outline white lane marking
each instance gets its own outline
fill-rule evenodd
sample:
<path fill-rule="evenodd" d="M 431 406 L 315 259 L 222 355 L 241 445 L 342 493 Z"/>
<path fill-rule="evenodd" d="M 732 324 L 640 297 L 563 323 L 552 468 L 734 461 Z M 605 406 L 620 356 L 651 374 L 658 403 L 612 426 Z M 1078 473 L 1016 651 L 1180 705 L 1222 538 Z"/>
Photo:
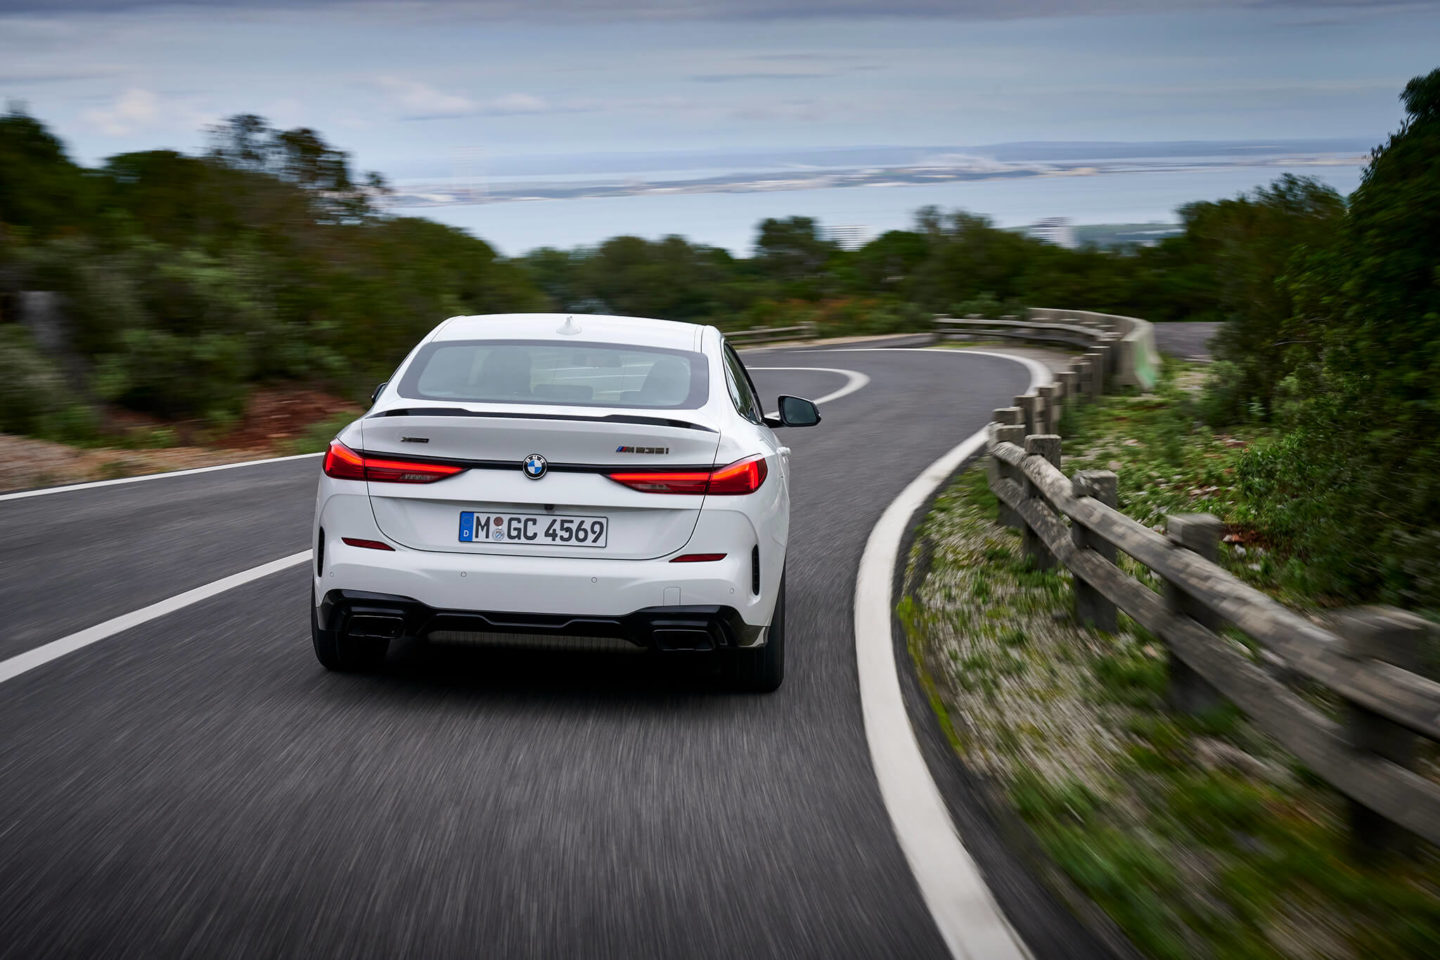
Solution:
<path fill-rule="evenodd" d="M 870 377 L 862 372 L 838 368 L 808 367 L 749 367 L 750 370 L 777 371 L 810 371 L 840 374 L 847 377 L 847 384 L 840 389 L 812 401 L 818 405 L 833 401 L 862 389 L 870 383 Z M 778 412 L 765 413 L 765 417 L 778 417 Z"/>
<path fill-rule="evenodd" d="M 0 501 L 20 499 L 158 479 L 191 475 L 263 464 L 284 462 L 322 456 L 321 452 L 260 459 L 130 477 L 65 485 L 34 490 L 0 494 Z"/>
<path fill-rule="evenodd" d="M 971 355 L 1002 358 L 1023 364 L 1031 373 L 1031 383 L 1028 390 L 1033 390 L 1037 387 L 1054 381 L 1055 375 L 1046 365 L 1030 357 L 988 350 L 977 350 L 961 348 L 913 347 L 894 347 L 890 348 L 832 348 L 821 352 L 833 353 L 840 352 L 881 352 L 885 353 L 908 352 L 924 352 L 939 355 Z"/>
<path fill-rule="evenodd" d="M 309 561 L 313 551 L 306 550 L 246 570 L 201 586 L 42 645 L 0 662 L 0 684 L 56 659 L 117 634 L 269 575 Z"/>
<path fill-rule="evenodd" d="M 939 458 L 914 480 L 888 506 L 872 530 L 861 558 L 856 584 L 854 618 L 862 714 L 874 771 L 896 836 L 939 931 L 953 957 L 968 960 L 1030 957 L 1029 951 L 1003 915 L 961 839 L 923 757 L 903 701 L 892 636 L 893 579 L 908 520 L 966 459 L 984 446 L 987 432 L 982 429 Z M 1031 389 L 1050 378 L 1050 372 L 1031 360 Z M 988 353 L 1023 363 L 1027 358 Z"/>

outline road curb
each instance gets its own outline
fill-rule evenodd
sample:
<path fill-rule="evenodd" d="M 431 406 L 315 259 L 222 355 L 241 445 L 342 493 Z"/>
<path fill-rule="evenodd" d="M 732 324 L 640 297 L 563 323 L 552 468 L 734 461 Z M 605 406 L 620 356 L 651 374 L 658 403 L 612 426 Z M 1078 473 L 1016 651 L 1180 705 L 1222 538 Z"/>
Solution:
<path fill-rule="evenodd" d="M 1077 960 L 1140 960 L 1140 955 L 1104 916 L 1082 919 L 1071 909 L 1079 893 L 1057 874 L 1018 815 L 992 797 L 989 785 L 958 758 L 923 686 L 899 616 L 891 610 L 892 649 L 898 666 L 905 708 L 923 756 L 958 834 L 979 866 L 993 897 L 1036 958 L 1061 958 Z M 923 550 L 918 566 L 907 579 L 908 562 L 920 527 L 947 486 L 984 456 L 979 452 L 965 460 L 911 516 L 902 539 L 892 578 L 893 597 L 901 598 L 927 575 L 933 554 Z"/>

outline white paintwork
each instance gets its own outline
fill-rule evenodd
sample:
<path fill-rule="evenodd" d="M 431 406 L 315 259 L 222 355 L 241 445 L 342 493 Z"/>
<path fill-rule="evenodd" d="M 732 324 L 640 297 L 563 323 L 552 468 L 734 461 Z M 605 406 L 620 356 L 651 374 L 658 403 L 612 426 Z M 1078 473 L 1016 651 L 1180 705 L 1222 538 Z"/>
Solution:
<path fill-rule="evenodd" d="M 953 956 L 967 960 L 1017 960 L 1031 955 L 1001 911 L 957 831 L 922 754 L 903 702 L 892 637 L 893 577 L 909 519 L 965 460 L 983 448 L 987 432 L 981 429 L 930 465 L 895 498 L 872 529 L 861 559 L 856 583 L 854 618 L 862 714 L 874 771 L 898 841 L 939 931 Z M 984 353 L 1024 363 L 1031 374 L 1031 389 L 1051 379 L 1049 371 L 1035 361 L 998 353 Z"/>
<path fill-rule="evenodd" d="M 321 457 L 320 453 L 309 453 L 289 456 L 253 460 L 130 477 L 65 485 L 34 490 L 0 494 L 0 501 L 22 499 L 46 495 L 78 491 L 151 480 L 171 478 L 265 464 Z"/>
<path fill-rule="evenodd" d="M 362 490 L 359 495 L 336 493 L 324 502 L 321 524 L 326 531 L 325 572 L 315 583 L 317 596 L 338 588 L 392 594 L 416 599 L 438 609 L 621 616 L 646 607 L 669 605 L 664 592 L 671 587 L 681 592 L 680 604 L 721 604 L 734 607 L 748 624 L 765 627 L 771 620 L 775 594 L 773 587 L 756 596 L 750 590 L 750 550 L 766 529 L 754 525 L 745 510 L 703 509 L 689 544 L 677 552 L 726 553 L 726 559 L 716 562 L 671 564 L 668 557 L 648 560 L 621 560 L 577 552 L 566 558 L 550 557 L 544 549 L 518 547 L 504 555 L 406 549 L 397 545 L 393 553 L 349 546 L 340 537 L 385 541 Z M 767 537 L 761 541 L 762 554 L 783 556 L 784 544 Z M 778 585 L 779 565 L 774 563 L 773 582 Z M 750 499 L 746 497 L 716 498 L 711 501 Z"/>
<path fill-rule="evenodd" d="M 313 555 L 308 549 L 231 575 L 130 612 L 16 655 L 0 662 L 0 684 L 56 659 L 122 632 L 203 601 L 229 590 L 309 561 Z"/>
<path fill-rule="evenodd" d="M 317 604 L 329 590 L 348 589 L 405 596 L 439 609 L 521 613 L 619 615 L 669 603 L 678 588 L 682 603 L 733 606 L 747 623 L 762 627 L 771 621 L 789 541 L 789 454 L 769 426 L 740 416 L 727 390 L 722 336 L 714 327 L 632 318 L 548 314 L 451 318 L 432 331 L 397 370 L 370 413 L 419 406 L 507 414 L 505 419 L 411 416 L 362 420 L 341 432 L 340 439 L 355 449 L 378 450 L 396 458 L 430 452 L 401 446 L 400 435 L 423 431 L 446 456 L 517 462 L 515 471 L 475 469 L 425 486 L 319 478 L 314 536 L 325 535 L 324 570 L 313 575 Z M 408 399 L 399 395 L 408 368 L 421 348 L 435 340 L 547 340 L 566 345 L 591 342 L 677 349 L 704 354 L 708 362 L 709 393 L 695 410 L 569 405 L 562 402 L 493 404 Z M 597 473 L 555 473 L 535 482 L 521 475 L 517 461 L 533 451 L 556 463 L 599 464 L 630 463 L 613 452 L 617 444 L 666 446 L 670 454 L 635 457 L 635 469 L 704 464 L 723 466 L 754 455 L 765 456 L 769 475 L 756 493 L 740 496 L 688 497 L 635 492 Z M 610 542 L 604 552 L 564 546 L 459 542 L 453 532 L 460 511 L 492 505 L 496 512 L 540 512 L 548 504 L 559 514 L 610 516 Z M 613 414 L 673 419 L 699 425 L 712 432 L 643 425 L 515 418 L 517 414 L 591 418 Z M 720 562 L 670 564 L 681 553 L 726 553 Z M 847 378 L 847 385 L 826 400 L 860 389 L 869 378 L 855 371 L 834 370 Z M 758 597 L 751 590 L 750 553 L 760 545 L 761 589 Z M 342 537 L 383 541 L 393 552 L 345 546 Z M 702 454 L 699 437 L 711 443 Z"/>

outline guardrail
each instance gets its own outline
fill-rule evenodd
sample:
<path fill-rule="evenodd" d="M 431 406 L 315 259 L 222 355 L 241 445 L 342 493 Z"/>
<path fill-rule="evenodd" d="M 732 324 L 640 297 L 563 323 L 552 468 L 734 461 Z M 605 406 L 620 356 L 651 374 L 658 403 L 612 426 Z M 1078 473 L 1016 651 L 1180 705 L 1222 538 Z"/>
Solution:
<path fill-rule="evenodd" d="M 817 335 L 816 323 L 806 322 L 794 326 L 740 330 L 725 333 L 725 339 L 732 344 L 738 346 L 774 342 L 815 339 Z"/>
<path fill-rule="evenodd" d="M 1372 852 L 1399 842 L 1395 825 L 1440 844 L 1440 785 L 1414 771 L 1419 739 L 1440 740 L 1440 684 L 1418 673 L 1422 648 L 1434 626 L 1418 616 L 1392 608 L 1370 607 L 1341 612 L 1328 627 L 1315 624 L 1234 577 L 1216 563 L 1224 525 L 1211 514 L 1170 515 L 1164 536 L 1115 510 L 1118 477 L 1111 471 L 1081 471 L 1067 478 L 1062 471 L 1062 439 L 1055 430 L 1066 404 L 1083 401 L 1104 391 L 1106 357 L 1087 356 L 1060 375 L 1059 382 L 1017 398 L 1013 406 L 995 410 L 989 438 L 989 486 L 1000 501 L 1000 522 L 1021 529 L 1025 554 L 1040 568 L 1064 567 L 1072 574 L 1076 619 L 1100 630 L 1115 631 L 1120 610 L 1162 640 L 1169 657 L 1169 702 L 1175 710 L 1202 713 L 1227 699 L 1349 801 L 1352 836 L 1361 851 Z M 1122 552 L 1152 571 L 1164 586 L 1159 593 L 1126 574 L 1115 562 Z"/>
<path fill-rule="evenodd" d="M 1026 320 L 1011 315 L 992 320 L 973 314 L 964 318 L 936 317 L 934 321 L 939 339 L 984 339 L 1005 338 L 1064 345 L 1088 349 L 1109 346 L 1115 354 L 1109 373 L 1117 384 L 1138 386 L 1147 390 L 1153 387 L 1158 378 L 1159 356 L 1154 344 L 1153 328 L 1149 322 L 1136 318 L 1090 312 L 1030 307 Z"/>

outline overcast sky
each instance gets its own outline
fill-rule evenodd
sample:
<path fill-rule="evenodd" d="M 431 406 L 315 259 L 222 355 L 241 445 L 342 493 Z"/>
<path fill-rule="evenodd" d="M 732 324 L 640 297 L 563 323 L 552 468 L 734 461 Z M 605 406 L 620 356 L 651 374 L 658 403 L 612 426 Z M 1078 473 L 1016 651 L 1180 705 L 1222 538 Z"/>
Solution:
<path fill-rule="evenodd" d="M 281 126 L 312 125 L 367 167 L 397 178 L 438 175 L 515 156 L 609 152 L 993 143 L 1020 140 L 1142 140 L 1360 137 L 1377 143 L 1399 122 L 1398 94 L 1406 79 L 1440 66 L 1440 2 L 1349 4 L 1322 3 L 1005 0 L 681 0 L 586 0 L 388 3 L 215 1 L 182 5 L 116 0 L 0 0 L 0 98 L 19 101 L 58 132 L 84 163 L 123 151 L 156 147 L 199 149 L 204 125 L 228 114 L 256 111 Z"/>

